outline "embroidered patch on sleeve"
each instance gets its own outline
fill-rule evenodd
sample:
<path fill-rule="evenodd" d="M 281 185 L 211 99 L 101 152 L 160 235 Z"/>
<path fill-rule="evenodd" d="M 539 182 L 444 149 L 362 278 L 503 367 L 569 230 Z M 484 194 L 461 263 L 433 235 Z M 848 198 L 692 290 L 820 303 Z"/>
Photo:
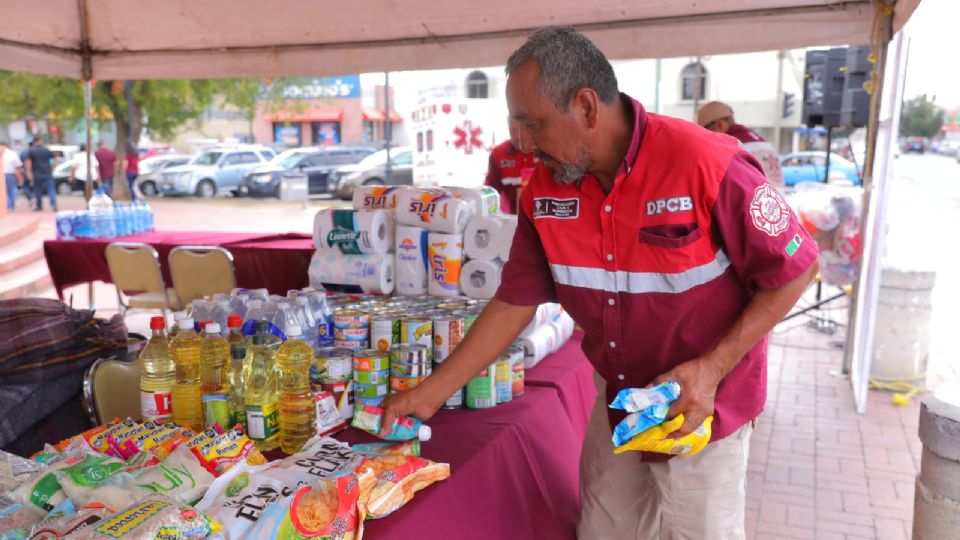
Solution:
<path fill-rule="evenodd" d="M 785 248 L 786 254 L 791 257 L 797 252 L 802 243 L 803 239 L 801 234 L 797 233 L 793 238 L 790 243 L 789 242 Z"/>
<path fill-rule="evenodd" d="M 768 183 L 763 183 L 756 188 L 749 210 L 755 227 L 761 231 L 772 237 L 780 235 L 789 228 L 790 218 L 790 210 L 778 191 Z"/>

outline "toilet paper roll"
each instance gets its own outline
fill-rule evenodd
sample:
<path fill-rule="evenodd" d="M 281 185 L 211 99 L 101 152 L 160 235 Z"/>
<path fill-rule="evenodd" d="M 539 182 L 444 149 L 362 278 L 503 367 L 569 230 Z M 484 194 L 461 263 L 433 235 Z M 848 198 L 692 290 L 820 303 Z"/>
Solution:
<path fill-rule="evenodd" d="M 394 256 L 390 254 L 345 255 L 337 251 L 316 251 L 312 258 L 308 272 L 310 286 L 317 288 L 352 293 L 389 294 L 393 292 L 395 286 L 394 265 Z"/>
<path fill-rule="evenodd" d="M 428 235 L 427 231 L 421 228 L 404 225 L 397 225 L 396 230 L 396 292 L 400 295 L 417 296 L 427 294 L 428 286 L 428 272 L 427 251 Z"/>
<path fill-rule="evenodd" d="M 553 316 L 559 313 L 559 304 L 553 303 L 546 303 L 538 306 L 535 314 L 531 321 L 524 330 L 520 334 L 521 337 L 527 337 L 536 331 L 540 327 L 546 325 L 551 320 Z"/>
<path fill-rule="evenodd" d="M 501 247 L 501 223 L 499 219 L 488 217 L 474 217 L 468 224 L 464 233 L 464 251 L 468 258 L 488 261 L 498 258 Z"/>
<path fill-rule="evenodd" d="M 315 248 L 320 251 L 339 251 L 346 254 L 385 253 L 393 248 L 392 223 L 387 211 L 381 210 L 322 209 L 315 215 L 313 235 Z"/>
<path fill-rule="evenodd" d="M 398 194 L 402 191 L 409 188 L 405 186 L 360 186 L 355 189 L 352 202 L 354 209 L 362 210 L 386 209 L 391 210 L 396 208 Z"/>
<path fill-rule="evenodd" d="M 477 217 L 490 217 L 498 215 L 500 212 L 499 204 L 500 200 L 500 195 L 496 189 L 488 186 L 482 186 L 478 188 L 448 187 L 444 188 L 454 196 L 472 203 L 473 215 Z"/>
<path fill-rule="evenodd" d="M 462 199 L 458 199 L 444 190 L 416 188 L 410 188 L 400 192 L 397 197 L 396 219 L 398 224 L 422 227 L 429 231 L 445 233 L 462 233 L 471 215 L 469 203 Z"/>
<path fill-rule="evenodd" d="M 529 369 L 535 366 L 545 357 L 556 350 L 558 338 L 556 328 L 548 324 L 540 326 L 532 333 L 529 336 L 522 338 L 524 347 L 525 358 L 524 359 L 525 368 Z"/>
<path fill-rule="evenodd" d="M 453 234 L 430 232 L 428 236 L 428 247 L 427 251 L 429 268 L 428 283 L 428 293 L 432 296 L 454 297 L 460 294 L 461 271 L 463 262 L 463 236 L 459 234 Z"/>
<path fill-rule="evenodd" d="M 510 250 L 512 245 L 513 239 L 517 226 L 517 216 L 500 216 L 500 233 L 498 242 L 499 246 L 498 253 L 501 260 L 505 262 L 509 259 Z"/>
<path fill-rule="evenodd" d="M 571 338 L 575 328 L 575 323 L 571 317 L 565 312 L 562 312 L 555 316 L 548 324 L 553 327 L 557 335 L 557 340 L 552 351 L 550 352 L 555 352 L 565 344 Z"/>
<path fill-rule="evenodd" d="M 461 289 L 467 297 L 475 299 L 488 299 L 493 297 L 499 287 L 502 268 L 502 263 L 498 261 L 480 260 L 475 259 L 466 263 L 463 267 L 461 275 Z"/>

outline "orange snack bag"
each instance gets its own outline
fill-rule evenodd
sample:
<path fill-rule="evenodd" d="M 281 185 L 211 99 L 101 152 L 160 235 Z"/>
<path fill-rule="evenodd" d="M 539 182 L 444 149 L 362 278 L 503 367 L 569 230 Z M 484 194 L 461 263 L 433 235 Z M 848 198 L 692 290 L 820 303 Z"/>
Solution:
<path fill-rule="evenodd" d="M 448 478 L 450 474 L 449 464 L 437 463 L 420 457 L 407 455 L 386 455 L 368 458 L 356 471 L 361 482 L 360 509 L 368 518 L 373 519 L 385 517 L 398 509 L 411 500 L 416 492 L 436 482 Z"/>

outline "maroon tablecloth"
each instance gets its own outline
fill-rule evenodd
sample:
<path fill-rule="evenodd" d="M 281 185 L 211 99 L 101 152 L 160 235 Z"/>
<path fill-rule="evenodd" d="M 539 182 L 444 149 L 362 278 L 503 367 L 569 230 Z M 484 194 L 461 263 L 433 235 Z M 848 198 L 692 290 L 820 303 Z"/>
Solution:
<path fill-rule="evenodd" d="M 577 330 L 567 344 L 556 353 L 547 357 L 525 374 L 525 382 L 527 386 L 544 386 L 556 389 L 559 397 L 577 434 L 582 438 L 585 433 L 590 414 L 596 398 L 596 388 L 593 381 L 593 368 L 581 351 L 582 332 Z"/>
<path fill-rule="evenodd" d="M 114 241 L 148 243 L 158 250 L 164 279 L 168 286 L 172 286 L 167 259 L 171 250 L 178 246 L 191 245 L 220 246 L 230 250 L 233 255 L 238 287 L 250 288 L 267 287 L 273 294 L 285 294 L 287 290 L 306 287 L 308 281 L 307 272 L 314 249 L 310 235 L 296 233 L 282 234 L 177 231 L 173 232 L 157 232 L 130 236 L 118 239 L 97 239 L 64 241 L 52 240 L 44 242 L 44 250 L 51 277 L 58 294 L 62 298 L 64 288 L 93 281 L 112 282 L 105 256 L 106 245 Z"/>

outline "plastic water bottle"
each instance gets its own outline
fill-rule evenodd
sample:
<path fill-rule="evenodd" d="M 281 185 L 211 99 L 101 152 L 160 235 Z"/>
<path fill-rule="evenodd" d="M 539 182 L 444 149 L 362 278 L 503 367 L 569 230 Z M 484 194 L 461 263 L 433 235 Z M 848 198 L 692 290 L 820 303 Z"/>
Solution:
<path fill-rule="evenodd" d="M 219 324 L 221 328 L 226 329 L 227 327 L 227 319 L 231 312 L 230 309 L 230 299 L 226 297 L 218 298 L 215 302 L 211 313 L 210 318 Z"/>
<path fill-rule="evenodd" d="M 288 331 L 295 326 L 298 328 L 298 334 L 302 332 L 299 327 L 299 323 L 291 305 L 287 300 L 278 302 L 278 309 L 271 321 L 283 334 L 282 338 L 285 342 Z"/>
<path fill-rule="evenodd" d="M 300 323 L 301 328 L 303 332 L 303 339 L 306 343 L 313 347 L 318 347 L 318 337 L 319 331 L 317 322 L 313 314 L 307 297 L 303 296 L 296 297 L 295 312 Z"/>
<path fill-rule="evenodd" d="M 57 240 L 72 240 L 76 238 L 74 228 L 74 212 L 70 211 L 59 211 L 56 215 L 56 236 Z"/>
<path fill-rule="evenodd" d="M 91 225 L 91 236 L 95 238 L 113 238 L 118 235 L 115 224 L 114 215 L 114 204 L 111 198 L 105 194 L 102 188 L 98 188 L 95 194 L 88 203 L 89 217 Z"/>
<path fill-rule="evenodd" d="M 268 289 L 264 288 L 254 289 L 249 291 L 251 299 L 258 299 L 266 302 L 270 299 L 270 295 Z"/>
<path fill-rule="evenodd" d="M 198 322 L 211 319 L 211 307 L 206 299 L 199 298 L 193 300 L 191 303 L 191 308 L 190 315 L 194 322 Z"/>
<path fill-rule="evenodd" d="M 232 314 L 238 314 L 241 318 L 245 317 L 249 300 L 249 296 L 244 292 L 230 298 L 229 311 Z"/>
<path fill-rule="evenodd" d="M 323 347 L 332 346 L 334 341 L 333 322 L 332 311 L 326 301 L 326 297 L 325 293 L 318 291 L 312 291 L 307 294 L 308 299 L 315 319 L 318 327 L 318 346 Z"/>
<path fill-rule="evenodd" d="M 276 363 L 279 373 L 279 439 L 281 450 L 288 455 L 299 452 L 310 437 L 316 434 L 315 403 L 311 392 L 309 371 L 314 359 L 314 349 L 301 339 L 301 328 L 295 323 L 286 329 L 288 339 L 277 348 Z"/>

